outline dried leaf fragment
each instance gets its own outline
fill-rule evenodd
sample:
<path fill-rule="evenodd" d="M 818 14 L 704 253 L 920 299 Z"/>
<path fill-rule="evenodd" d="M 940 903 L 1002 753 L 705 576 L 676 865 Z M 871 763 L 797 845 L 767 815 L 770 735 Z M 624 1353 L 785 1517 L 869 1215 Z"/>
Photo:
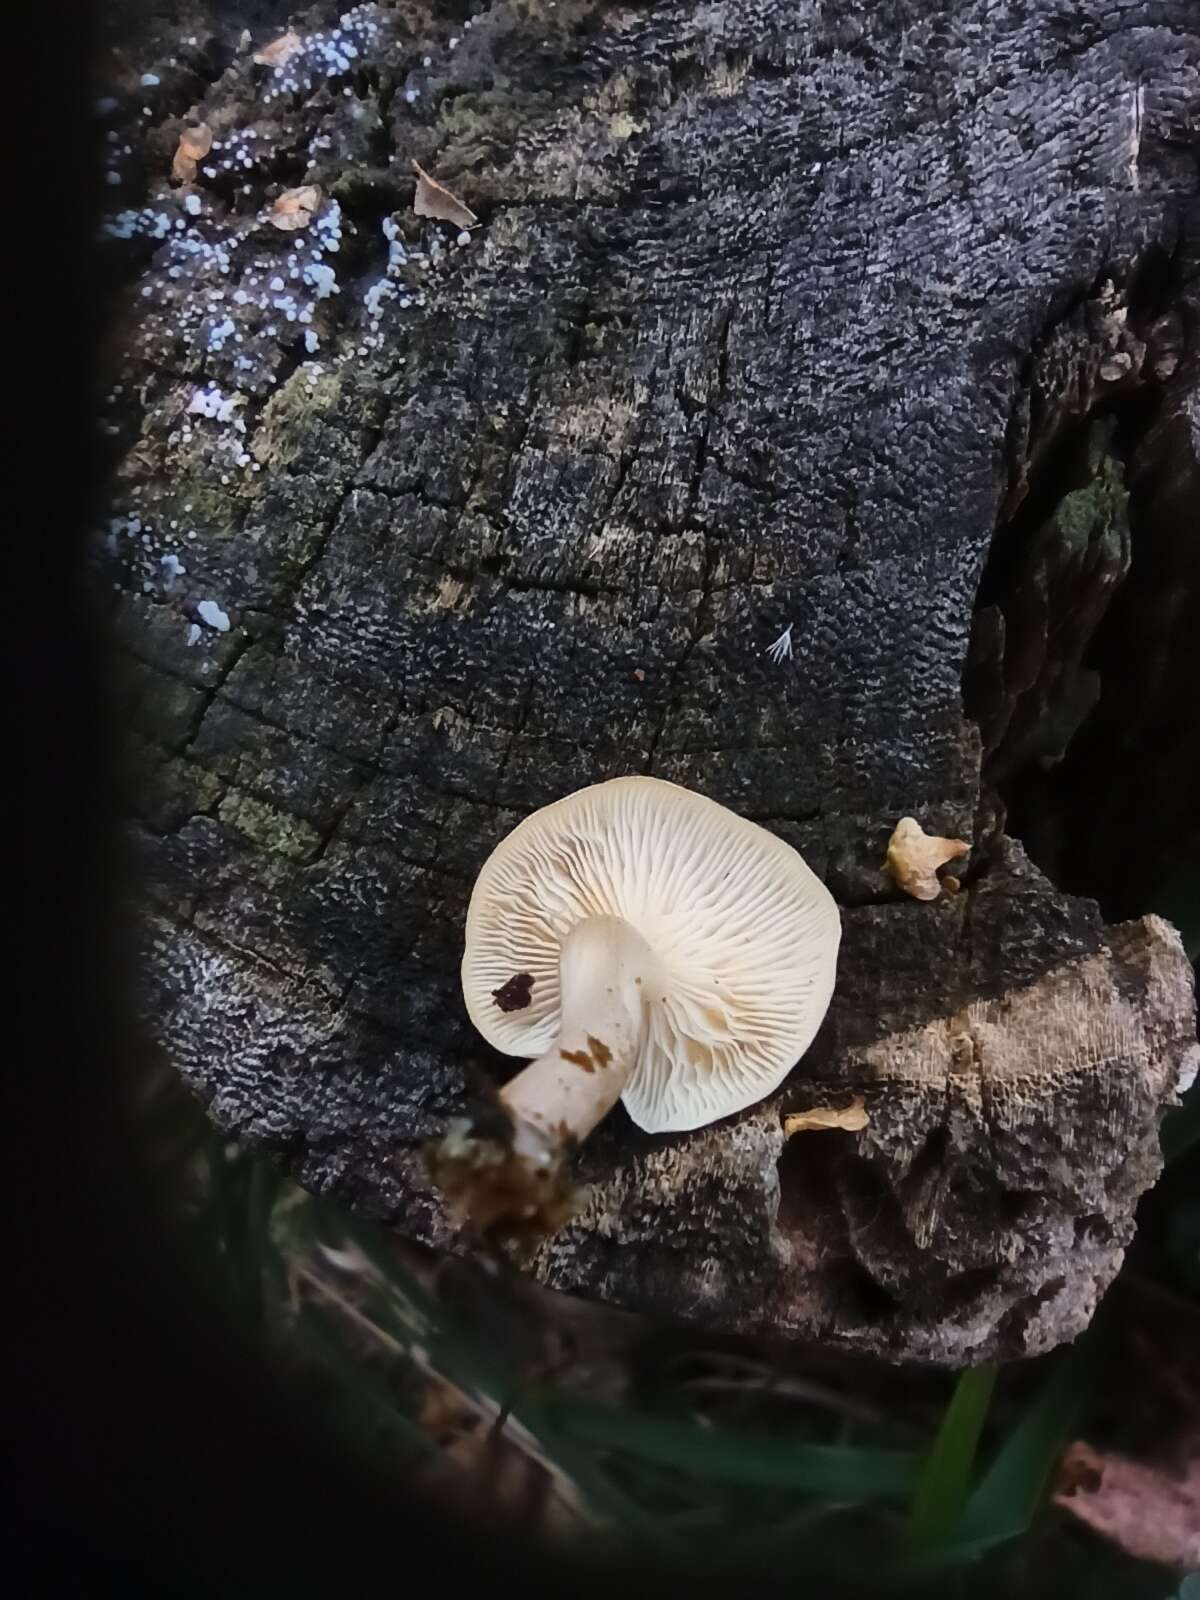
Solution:
<path fill-rule="evenodd" d="M 470 228 L 478 225 L 478 217 L 461 200 L 431 177 L 415 160 L 413 166 L 418 176 L 414 195 L 413 208 L 416 215 L 449 222 L 460 228 Z"/>
<path fill-rule="evenodd" d="M 301 48 L 303 41 L 300 35 L 293 30 L 289 30 L 254 53 L 253 62 L 257 64 L 278 67 L 284 65 Z"/>
<path fill-rule="evenodd" d="M 1118 1455 L 1098 1452 L 1079 1440 L 1064 1452 L 1053 1500 L 1059 1506 L 1137 1559 L 1188 1568 L 1200 1564 L 1200 1441 L 1181 1477 Z"/>
<path fill-rule="evenodd" d="M 837 1129 L 848 1131 L 859 1131 L 868 1125 L 870 1119 L 865 1107 L 863 1095 L 853 1097 L 850 1105 L 842 1108 L 819 1107 L 803 1112 L 786 1115 L 783 1120 L 784 1133 L 787 1138 L 799 1132 Z"/>
<path fill-rule="evenodd" d="M 172 178 L 176 183 L 189 184 L 196 180 L 199 161 L 208 155 L 212 147 L 213 137 L 211 130 L 206 123 L 202 122 L 185 128 L 180 137 L 172 164 Z"/>
<path fill-rule="evenodd" d="M 903 817 L 898 823 L 889 841 L 885 869 L 904 892 L 919 900 L 930 901 L 937 899 L 943 886 L 936 874 L 939 868 L 954 859 L 969 853 L 970 845 L 965 841 L 926 834 L 914 817 Z"/>
<path fill-rule="evenodd" d="M 502 1423 L 477 1402 L 438 1375 L 431 1372 L 417 1421 L 439 1448 L 439 1454 L 417 1471 L 417 1481 L 458 1507 L 465 1514 L 510 1524 L 517 1517 L 536 1519 L 543 1534 L 570 1533 L 596 1524 L 593 1516 L 585 1506 L 573 1482 L 542 1453 L 535 1440 L 511 1419 Z"/>
<path fill-rule="evenodd" d="M 266 218 L 276 229 L 287 232 L 298 231 L 307 227 L 319 209 L 322 198 L 322 191 L 319 185 L 304 185 L 281 193 L 274 202 Z"/>

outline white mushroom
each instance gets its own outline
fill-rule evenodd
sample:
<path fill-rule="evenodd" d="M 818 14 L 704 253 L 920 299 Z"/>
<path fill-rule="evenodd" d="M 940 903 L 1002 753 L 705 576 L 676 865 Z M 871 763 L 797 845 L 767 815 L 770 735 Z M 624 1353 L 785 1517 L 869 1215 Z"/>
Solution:
<path fill-rule="evenodd" d="M 773 835 L 702 796 L 658 779 L 631 776 L 585 788 L 529 816 L 499 844 L 480 872 L 469 906 L 461 983 L 470 1019 L 489 1042 L 508 1054 L 536 1057 L 499 1095 L 512 1127 L 504 1154 L 456 1126 L 434 1162 L 435 1175 L 461 1212 L 547 1215 L 546 1195 L 564 1193 L 557 1177 L 565 1152 L 584 1139 L 620 1098 L 637 1126 L 649 1132 L 678 1132 L 703 1126 L 755 1103 L 776 1088 L 811 1042 L 827 1010 L 834 982 L 841 921 L 833 898 L 795 850 Z"/>

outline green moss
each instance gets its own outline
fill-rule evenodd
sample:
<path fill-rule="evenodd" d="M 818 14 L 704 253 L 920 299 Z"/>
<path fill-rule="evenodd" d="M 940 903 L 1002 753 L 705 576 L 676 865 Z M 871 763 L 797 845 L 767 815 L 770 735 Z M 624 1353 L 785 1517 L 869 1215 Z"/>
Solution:
<path fill-rule="evenodd" d="M 297 818 L 257 800 L 241 791 L 231 790 L 221 802 L 217 815 L 224 824 L 236 829 L 264 850 L 296 860 L 310 860 L 320 847 L 320 836 L 310 825 Z"/>
<path fill-rule="evenodd" d="M 162 471 L 171 484 L 171 496 L 158 513 L 163 521 L 176 521 L 183 532 L 195 530 L 208 537 L 219 538 L 240 528 L 245 520 L 247 507 L 262 490 L 256 475 L 253 479 L 230 473 L 230 484 L 220 484 L 217 467 L 198 458 Z M 187 546 L 181 545 L 178 553 L 187 564 Z"/>
<path fill-rule="evenodd" d="M 1099 545 L 1102 554 L 1114 562 L 1123 563 L 1127 551 L 1129 534 L 1128 513 L 1129 498 L 1121 462 L 1108 450 L 1110 434 L 1107 428 L 1098 426 L 1093 430 L 1089 443 L 1090 482 L 1064 495 L 1055 513 L 1054 524 L 1059 541 L 1071 553 L 1081 552 L 1093 544 Z"/>
<path fill-rule="evenodd" d="M 329 372 L 318 373 L 315 382 L 310 382 L 311 370 L 301 367 L 281 386 L 266 404 L 252 446 L 253 455 L 265 467 L 275 470 L 285 467 L 298 455 L 305 442 L 306 434 L 316 420 L 325 417 L 337 407 L 342 387 L 341 377 Z"/>
<path fill-rule="evenodd" d="M 210 812 L 218 801 L 222 788 L 219 778 L 185 759 L 176 758 L 163 763 L 157 770 L 148 791 L 149 801 L 163 826 L 176 827 L 189 817 Z"/>
<path fill-rule="evenodd" d="M 130 731 L 122 738 L 116 774 L 122 806 L 145 820 L 154 828 L 165 831 L 177 829 L 190 817 L 211 812 L 221 795 L 223 786 L 219 777 L 186 758 L 169 755 L 159 743 Z"/>
<path fill-rule="evenodd" d="M 320 182 L 329 196 L 348 210 L 376 207 L 396 207 L 404 204 L 407 186 L 400 183 L 392 169 L 381 167 L 346 167 L 330 162 L 328 170 L 319 167 L 310 174 L 311 181 Z"/>
<path fill-rule="evenodd" d="M 467 171 L 462 148 L 484 145 L 509 149 L 520 140 L 527 139 L 538 126 L 556 119 L 573 97 L 546 90 L 531 90 L 502 83 L 495 87 L 467 92 L 456 96 L 441 109 L 441 122 L 450 139 L 437 156 L 438 171 L 455 173 Z M 488 188 L 488 173 L 471 171 L 470 180 L 477 190 Z"/>

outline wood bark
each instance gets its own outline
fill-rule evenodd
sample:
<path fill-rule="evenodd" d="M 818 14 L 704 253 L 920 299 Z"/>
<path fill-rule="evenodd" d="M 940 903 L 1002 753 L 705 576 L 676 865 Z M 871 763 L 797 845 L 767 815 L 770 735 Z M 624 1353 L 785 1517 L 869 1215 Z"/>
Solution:
<path fill-rule="evenodd" d="M 137 860 L 145 889 L 144 1008 L 156 1036 L 223 1129 L 280 1152 L 307 1186 L 335 1191 L 419 1241 L 459 1246 L 415 1155 L 480 1081 L 513 1072 L 468 1027 L 456 984 L 466 903 L 478 865 L 521 816 L 572 789 L 619 773 L 650 772 L 704 792 L 793 842 L 840 900 L 846 930 L 835 1001 L 818 1041 L 778 1094 L 743 1115 L 683 1137 L 642 1136 L 619 1107 L 583 1151 L 589 1206 L 531 1264 L 544 1285 L 721 1329 L 806 1335 L 891 1357 L 952 1364 L 1038 1352 L 1079 1333 L 1121 1261 L 1137 1199 L 1160 1171 L 1156 1124 L 1196 1059 L 1192 972 L 1176 932 L 1155 916 L 1107 925 L 1093 901 L 1057 890 L 1007 832 L 997 787 L 1023 763 L 1053 762 L 1097 702 L 1086 649 L 1131 568 L 1154 597 L 1153 523 L 1127 470 L 1138 440 L 1167 433 L 1183 504 L 1200 481 L 1196 370 L 1200 31 L 1188 1 L 845 5 L 773 0 L 648 5 L 508 0 L 488 6 L 400 4 L 297 14 L 280 69 L 253 60 L 286 24 L 221 8 L 131 34 L 102 91 L 113 207 L 108 247 L 127 307 L 104 409 L 115 497 L 99 556 L 120 642 Z M 973 845 L 957 892 L 925 904 L 901 895 L 882 870 L 889 834 L 902 815 Z M 415 161 L 479 216 L 473 231 L 412 215 Z M 868 1126 L 784 1137 L 784 1116 L 859 1096 Z M 282 191 L 321 187 L 315 219 L 285 232 L 269 216 Z M 199 122 L 214 136 L 191 184 L 170 177 L 182 132 Z M 1195 615 L 1194 559 L 1174 613 Z M 790 627 L 791 657 L 766 651 Z"/>

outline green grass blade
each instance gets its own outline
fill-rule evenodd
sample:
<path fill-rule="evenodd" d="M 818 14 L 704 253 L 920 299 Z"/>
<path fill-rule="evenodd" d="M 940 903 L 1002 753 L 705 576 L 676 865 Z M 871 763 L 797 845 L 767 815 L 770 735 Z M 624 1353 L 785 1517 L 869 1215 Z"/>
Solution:
<path fill-rule="evenodd" d="M 678 1560 L 686 1554 L 686 1546 L 669 1526 L 616 1484 L 586 1448 L 566 1434 L 558 1419 L 556 1402 L 527 1397 L 513 1406 L 512 1416 L 536 1438 L 547 1456 L 575 1485 L 593 1513 L 604 1519 L 612 1532 L 665 1556 Z"/>
<path fill-rule="evenodd" d="M 968 1559 L 996 1545 L 1026 1534 L 1043 1504 L 1055 1465 L 1090 1392 L 1096 1368 L 1097 1342 L 1094 1325 L 1057 1364 L 1051 1375 L 999 1449 L 968 1501 L 956 1538 L 943 1549 L 948 1559 Z"/>
<path fill-rule="evenodd" d="M 929 1550 L 945 1543 L 960 1523 L 967 1500 L 973 1464 L 995 1384 L 997 1369 L 993 1363 L 964 1370 L 960 1375 L 927 1460 L 912 1503 L 906 1531 L 906 1545 L 910 1551 Z"/>
<path fill-rule="evenodd" d="M 392 1450 L 415 1460 L 435 1453 L 436 1445 L 405 1408 L 384 1377 L 347 1349 L 343 1327 L 321 1307 L 310 1305 L 303 1309 L 292 1354 L 320 1371 L 329 1388 L 320 1411 L 349 1442 L 371 1453 Z"/>
<path fill-rule="evenodd" d="M 661 1416 L 615 1411 L 573 1400 L 555 1409 L 561 1431 L 572 1439 L 601 1448 L 629 1453 L 700 1477 L 774 1488 L 786 1488 L 833 1498 L 863 1498 L 911 1495 L 919 1478 L 919 1462 L 915 1454 L 899 1451 L 794 1442 L 773 1436 L 711 1429 Z"/>

